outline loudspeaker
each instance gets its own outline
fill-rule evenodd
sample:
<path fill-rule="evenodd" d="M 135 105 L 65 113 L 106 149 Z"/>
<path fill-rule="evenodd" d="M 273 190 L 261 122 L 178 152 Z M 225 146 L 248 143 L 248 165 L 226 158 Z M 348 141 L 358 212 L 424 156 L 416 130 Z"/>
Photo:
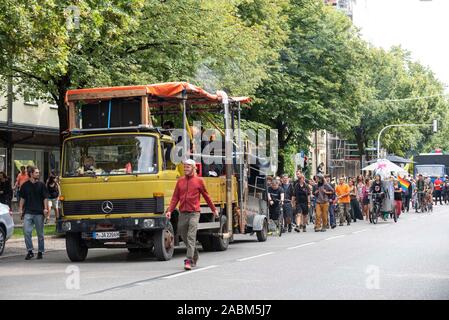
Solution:
<path fill-rule="evenodd" d="M 138 126 L 141 122 L 141 103 L 140 99 L 116 99 L 112 101 L 111 122 L 109 127 L 125 127 Z"/>
<path fill-rule="evenodd" d="M 108 113 L 109 101 L 101 101 L 100 103 L 94 104 L 86 104 L 81 107 L 82 125 L 82 129 L 101 128 L 106 128 L 108 120 Z"/>
<path fill-rule="evenodd" d="M 109 123 L 109 127 L 124 127 L 137 126 L 141 124 L 141 103 L 140 99 L 114 99 L 111 101 L 110 116 L 109 113 L 109 101 L 101 101 L 100 103 L 83 105 L 81 108 L 82 124 L 82 129 L 103 128 L 108 128 L 108 121 Z"/>

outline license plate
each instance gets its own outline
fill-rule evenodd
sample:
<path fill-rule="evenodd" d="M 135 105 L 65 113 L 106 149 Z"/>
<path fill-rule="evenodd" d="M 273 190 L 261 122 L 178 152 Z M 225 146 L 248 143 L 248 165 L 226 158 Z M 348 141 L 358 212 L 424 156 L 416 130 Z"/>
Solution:
<path fill-rule="evenodd" d="M 94 232 L 93 234 L 93 238 L 96 239 L 116 239 L 120 238 L 120 233 L 119 231 L 115 231 L 113 232 Z"/>

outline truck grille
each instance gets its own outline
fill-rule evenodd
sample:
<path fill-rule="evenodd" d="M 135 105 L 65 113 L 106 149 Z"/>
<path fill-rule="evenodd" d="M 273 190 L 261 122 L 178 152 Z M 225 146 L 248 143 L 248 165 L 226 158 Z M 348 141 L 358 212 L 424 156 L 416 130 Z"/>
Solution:
<path fill-rule="evenodd" d="M 138 213 L 162 213 L 164 210 L 164 202 L 162 197 L 158 198 L 139 199 L 124 199 L 102 200 L 71 201 L 63 201 L 62 204 L 63 213 L 65 216 L 70 215 L 80 215 L 103 214 L 115 214 Z M 102 208 L 105 202 L 110 202 L 112 205 L 112 210 L 105 212 Z"/>

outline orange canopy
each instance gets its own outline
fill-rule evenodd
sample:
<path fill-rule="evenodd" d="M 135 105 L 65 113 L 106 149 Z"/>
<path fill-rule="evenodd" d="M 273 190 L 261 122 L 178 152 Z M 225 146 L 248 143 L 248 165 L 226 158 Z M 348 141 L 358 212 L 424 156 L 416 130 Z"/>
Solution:
<path fill-rule="evenodd" d="M 215 104 L 222 101 L 222 97 L 217 94 L 211 94 L 201 88 L 186 82 L 168 82 L 148 85 L 128 86 L 108 87 L 92 88 L 68 90 L 66 96 L 66 102 L 84 100 L 109 99 L 119 97 L 127 97 L 148 95 L 150 108 L 152 106 L 177 105 L 181 99 L 186 99 L 188 104 Z M 229 98 L 230 102 L 248 103 L 251 99 L 247 97 Z"/>

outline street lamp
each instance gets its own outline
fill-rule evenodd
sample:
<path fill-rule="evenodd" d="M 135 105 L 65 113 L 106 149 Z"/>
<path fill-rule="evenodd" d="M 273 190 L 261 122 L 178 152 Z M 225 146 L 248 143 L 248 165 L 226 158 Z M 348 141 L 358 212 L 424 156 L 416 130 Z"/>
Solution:
<path fill-rule="evenodd" d="M 389 125 L 385 127 L 379 132 L 377 142 L 377 157 L 379 160 L 380 152 L 380 139 L 381 135 L 387 128 L 396 127 L 402 127 L 421 126 L 427 126 L 430 124 L 398 124 L 394 125 Z M 433 120 L 432 124 L 431 125 L 433 129 L 433 132 L 436 133 L 438 129 L 437 120 Z"/>

